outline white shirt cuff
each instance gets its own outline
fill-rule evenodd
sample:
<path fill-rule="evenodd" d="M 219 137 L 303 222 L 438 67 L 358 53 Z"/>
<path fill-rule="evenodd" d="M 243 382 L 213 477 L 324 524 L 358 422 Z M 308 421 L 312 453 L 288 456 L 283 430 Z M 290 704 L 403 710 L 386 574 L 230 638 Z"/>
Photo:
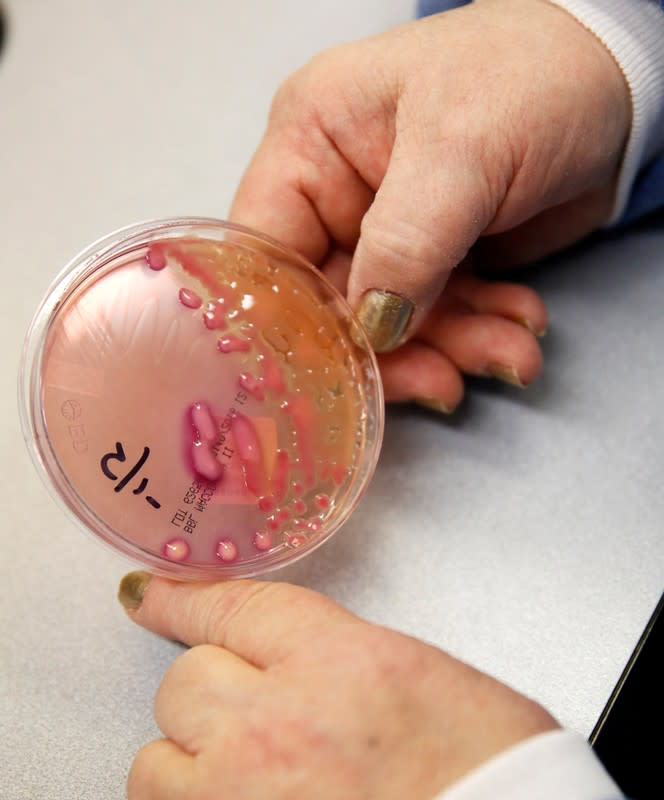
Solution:
<path fill-rule="evenodd" d="M 535 800 L 560 800 L 567 797 L 576 800 L 618 800 L 624 796 L 605 770 L 585 739 L 577 733 L 563 729 L 557 729 L 533 737 L 499 754 L 456 782 L 434 800 Z"/>
<path fill-rule="evenodd" d="M 624 211 L 636 177 L 641 168 L 655 156 L 664 151 L 664 13 L 656 0 L 549 0 L 566 10 L 601 40 L 611 53 L 623 72 L 631 93 L 632 105 L 632 125 L 620 173 L 610 224 L 618 220 Z"/>

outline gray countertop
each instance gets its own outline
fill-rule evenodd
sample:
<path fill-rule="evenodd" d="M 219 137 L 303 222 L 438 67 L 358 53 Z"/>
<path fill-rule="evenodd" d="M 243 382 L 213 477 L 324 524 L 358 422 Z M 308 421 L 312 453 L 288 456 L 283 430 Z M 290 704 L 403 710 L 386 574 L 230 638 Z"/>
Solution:
<path fill-rule="evenodd" d="M 5 638 L 0 650 L 0 798 L 10 800 L 115 800 L 120 797 L 133 753 L 157 733 L 151 718 L 152 699 L 161 676 L 180 648 L 130 625 L 115 599 L 116 583 L 128 567 L 65 520 L 48 496 L 29 462 L 18 427 L 15 392 L 20 344 L 30 317 L 52 276 L 74 253 L 103 233 L 140 219 L 177 214 L 224 216 L 242 170 L 259 140 L 271 95 L 281 79 L 316 51 L 333 43 L 371 33 L 409 18 L 411 0 L 282 2 L 199 0 L 186 4 L 168 0 L 49 0 L 9 0 L 9 44 L 0 62 L 0 177 L 2 256 L 1 478 L 3 523 L 0 612 Z M 355 516 L 331 542 L 278 576 L 319 589 L 367 617 L 433 642 L 540 700 L 567 726 L 589 733 L 664 587 L 663 400 L 664 396 L 664 224 L 586 246 L 528 275 L 549 304 L 552 321 L 544 346 L 546 365 L 543 377 L 526 392 L 473 381 L 461 412 L 450 421 L 407 407 L 389 413 L 384 449 L 375 479 Z"/>

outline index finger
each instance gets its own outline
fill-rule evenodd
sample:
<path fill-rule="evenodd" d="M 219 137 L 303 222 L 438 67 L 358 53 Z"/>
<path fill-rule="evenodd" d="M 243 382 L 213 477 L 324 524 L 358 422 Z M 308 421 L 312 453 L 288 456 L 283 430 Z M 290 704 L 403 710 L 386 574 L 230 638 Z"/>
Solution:
<path fill-rule="evenodd" d="M 230 221 L 238 223 L 270 236 L 298 253 L 314 264 L 323 259 L 329 247 L 329 236 L 313 204 L 297 187 L 296 183 L 284 174 L 284 160 L 289 158 L 288 154 L 270 156 L 269 145 L 262 143 L 242 178 L 234 197 L 229 216 Z"/>
<path fill-rule="evenodd" d="M 268 132 L 242 178 L 231 207 L 230 219 L 268 235 L 297 252 L 313 264 L 320 265 L 334 242 L 349 253 L 353 251 L 359 238 L 362 220 L 375 194 L 323 131 L 310 129 L 306 133 L 290 132 Z"/>
<path fill-rule="evenodd" d="M 352 614 L 329 599 L 311 590 L 286 584 L 252 580 L 242 580 L 217 583 L 191 583 L 177 582 L 141 573 L 131 573 L 122 580 L 120 598 L 126 585 L 138 579 L 147 582 L 139 608 L 129 612 L 132 619 L 143 627 L 165 637 L 193 646 L 208 643 L 224 648 L 256 666 L 266 668 L 282 661 L 307 643 L 312 632 L 324 626 L 357 619 Z"/>

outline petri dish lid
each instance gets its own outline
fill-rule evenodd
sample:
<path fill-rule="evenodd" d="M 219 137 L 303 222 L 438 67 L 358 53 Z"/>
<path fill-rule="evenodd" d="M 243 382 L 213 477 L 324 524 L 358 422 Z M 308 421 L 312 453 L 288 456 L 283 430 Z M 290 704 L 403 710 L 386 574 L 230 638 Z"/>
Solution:
<path fill-rule="evenodd" d="M 176 218 L 148 222 L 112 233 L 77 256 L 56 279 L 34 317 L 24 347 L 19 391 L 23 434 L 40 473 L 58 501 L 86 530 L 125 556 L 156 573 L 184 579 L 248 577 L 290 564 L 326 541 L 349 518 L 371 479 L 381 446 L 384 418 L 383 392 L 376 360 L 362 329 L 342 296 L 304 259 L 263 235 L 217 219 Z"/>

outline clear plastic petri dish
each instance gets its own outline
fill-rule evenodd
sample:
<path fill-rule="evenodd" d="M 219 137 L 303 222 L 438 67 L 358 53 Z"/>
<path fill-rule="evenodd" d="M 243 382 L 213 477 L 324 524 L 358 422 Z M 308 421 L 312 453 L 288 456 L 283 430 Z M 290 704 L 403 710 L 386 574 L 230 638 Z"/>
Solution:
<path fill-rule="evenodd" d="M 305 260 L 269 238 L 230 223 L 204 218 L 174 218 L 145 223 L 115 232 L 82 252 L 58 275 L 32 321 L 24 346 L 19 393 L 24 436 L 40 473 L 58 501 L 86 530 L 135 562 L 156 573 L 183 579 L 247 578 L 291 563 L 319 546 L 342 526 L 358 503 L 373 474 L 382 441 L 384 414 L 383 393 L 376 360 L 362 329 L 342 296 Z"/>

